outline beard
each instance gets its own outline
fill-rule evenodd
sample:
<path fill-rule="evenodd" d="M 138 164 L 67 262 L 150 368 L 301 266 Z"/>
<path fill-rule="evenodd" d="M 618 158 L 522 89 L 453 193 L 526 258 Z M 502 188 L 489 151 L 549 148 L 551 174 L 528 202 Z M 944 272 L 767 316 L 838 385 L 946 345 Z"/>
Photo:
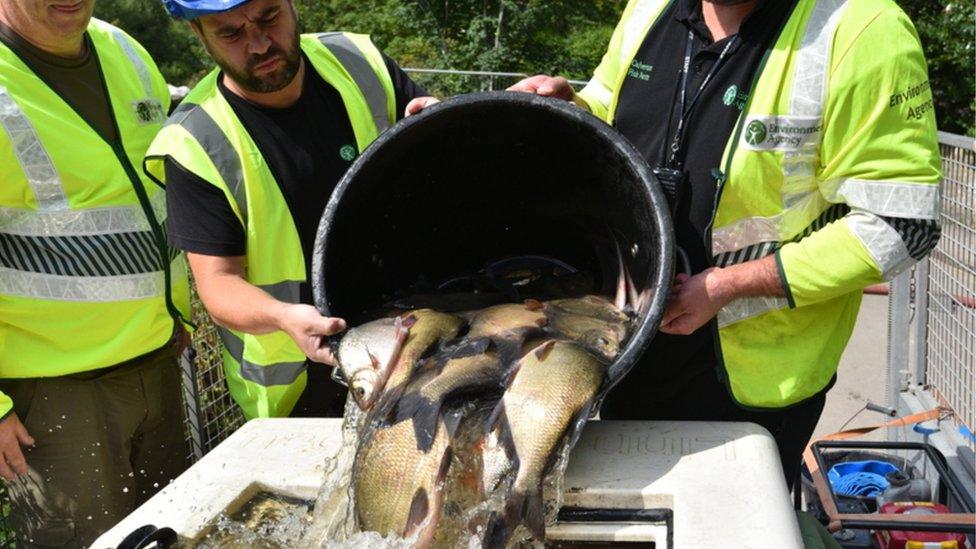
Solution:
<path fill-rule="evenodd" d="M 226 75 L 233 79 L 242 89 L 255 93 L 271 93 L 281 90 L 292 82 L 299 70 L 301 62 L 301 54 L 299 46 L 300 36 L 297 27 L 293 39 L 287 48 L 281 48 L 273 44 L 266 52 L 260 55 L 253 55 L 248 58 L 244 67 L 235 67 L 212 51 L 210 52 L 216 63 Z M 260 75 L 255 74 L 254 68 L 275 58 L 281 58 L 283 62 L 276 70 Z"/>

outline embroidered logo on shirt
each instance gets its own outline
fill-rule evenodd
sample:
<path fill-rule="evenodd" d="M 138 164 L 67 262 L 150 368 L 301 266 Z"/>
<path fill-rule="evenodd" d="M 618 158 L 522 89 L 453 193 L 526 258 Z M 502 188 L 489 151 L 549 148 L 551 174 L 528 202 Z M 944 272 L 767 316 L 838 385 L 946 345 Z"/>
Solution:
<path fill-rule="evenodd" d="M 644 81 L 648 81 L 654 66 L 649 64 L 643 63 L 635 59 L 631 62 L 631 67 L 628 72 L 629 77 L 638 79 Z"/>
<path fill-rule="evenodd" d="M 164 122 L 166 118 L 166 114 L 161 103 L 157 100 L 152 98 L 148 98 L 132 102 L 131 105 L 136 121 L 141 125 L 147 125 L 155 123 L 160 123 Z"/>
<path fill-rule="evenodd" d="M 357 150 L 354 146 L 347 144 L 340 148 L 339 154 L 342 159 L 346 161 L 351 161 L 356 158 L 357 154 Z"/>
<path fill-rule="evenodd" d="M 734 107 L 740 111 L 744 109 L 749 96 L 747 93 L 739 89 L 737 85 L 733 84 L 725 92 L 722 99 L 724 105 L 730 107 Z"/>

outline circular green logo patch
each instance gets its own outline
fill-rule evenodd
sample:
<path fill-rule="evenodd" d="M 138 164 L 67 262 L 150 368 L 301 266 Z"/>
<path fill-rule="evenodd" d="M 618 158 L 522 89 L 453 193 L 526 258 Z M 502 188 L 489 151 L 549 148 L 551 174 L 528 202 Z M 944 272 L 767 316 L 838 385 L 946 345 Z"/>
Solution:
<path fill-rule="evenodd" d="M 729 106 L 733 104 L 736 99 L 738 95 L 738 90 L 737 86 L 733 84 L 728 88 L 723 97 L 723 101 L 724 105 Z"/>
<path fill-rule="evenodd" d="M 754 120 L 747 125 L 745 139 L 748 144 L 755 146 L 762 144 L 767 138 L 767 129 L 764 123 L 759 120 Z"/>
<path fill-rule="evenodd" d="M 346 161 L 351 161 L 357 157 L 357 151 L 355 147 L 351 145 L 344 145 L 340 150 L 339 154 L 342 159 Z"/>

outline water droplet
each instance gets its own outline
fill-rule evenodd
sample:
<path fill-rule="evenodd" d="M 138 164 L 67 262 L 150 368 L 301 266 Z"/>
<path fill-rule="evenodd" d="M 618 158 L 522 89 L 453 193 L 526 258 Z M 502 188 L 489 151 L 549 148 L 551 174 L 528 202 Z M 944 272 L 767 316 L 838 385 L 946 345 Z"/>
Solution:
<path fill-rule="evenodd" d="M 124 487 L 122 490 L 123 493 L 128 493 L 129 489 L 128 487 Z"/>
<path fill-rule="evenodd" d="M 157 482 L 153 484 L 154 489 L 159 487 L 159 483 Z"/>

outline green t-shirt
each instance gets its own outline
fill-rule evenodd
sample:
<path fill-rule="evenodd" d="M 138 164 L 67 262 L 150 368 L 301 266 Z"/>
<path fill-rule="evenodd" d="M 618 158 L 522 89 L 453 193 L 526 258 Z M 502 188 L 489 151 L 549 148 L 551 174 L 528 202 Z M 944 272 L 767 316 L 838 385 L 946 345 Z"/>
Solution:
<path fill-rule="evenodd" d="M 15 52 L 44 81 L 72 107 L 108 141 L 116 141 L 117 134 L 110 103 L 96 56 L 92 52 L 92 45 L 89 36 L 85 35 L 83 52 L 81 56 L 73 58 L 60 57 L 44 51 L 30 43 L 5 24 L 0 21 L 0 41 Z"/>

